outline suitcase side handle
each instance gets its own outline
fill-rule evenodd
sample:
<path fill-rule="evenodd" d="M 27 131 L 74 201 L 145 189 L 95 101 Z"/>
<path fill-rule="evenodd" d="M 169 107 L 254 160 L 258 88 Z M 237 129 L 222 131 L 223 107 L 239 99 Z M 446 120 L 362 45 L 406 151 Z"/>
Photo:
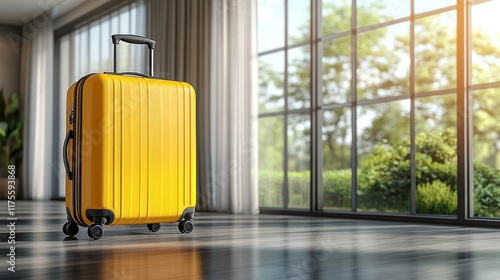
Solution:
<path fill-rule="evenodd" d="M 153 74 L 153 51 L 155 47 L 156 41 L 152 39 L 145 37 L 136 35 L 124 34 L 115 34 L 111 36 L 114 47 L 114 61 L 113 68 L 114 73 L 117 73 L 117 46 L 121 40 L 122 41 L 133 44 L 147 44 L 149 51 L 149 74 L 152 78 Z"/>
<path fill-rule="evenodd" d="M 66 135 L 63 146 L 63 160 L 66 172 L 67 175 L 69 180 L 73 180 L 73 173 L 70 169 L 69 165 L 67 149 L 69 142 L 72 139 L 74 139 L 74 135 L 73 130 L 69 130 L 67 134 Z"/>

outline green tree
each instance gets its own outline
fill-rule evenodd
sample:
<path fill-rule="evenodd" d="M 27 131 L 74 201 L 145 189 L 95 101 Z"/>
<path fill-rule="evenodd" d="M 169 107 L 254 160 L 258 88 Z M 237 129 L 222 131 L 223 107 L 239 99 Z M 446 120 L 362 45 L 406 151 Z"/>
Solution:
<path fill-rule="evenodd" d="M 357 33 L 356 50 L 351 50 L 351 35 L 322 41 L 322 78 L 320 88 L 324 104 L 349 104 L 352 100 L 352 53 L 357 52 L 357 97 L 359 101 L 388 96 L 410 95 L 410 70 L 409 65 L 410 47 L 409 23 L 399 23 L 394 25 Z M 388 189 L 392 200 L 384 209 L 408 210 L 408 202 L 410 175 L 409 132 L 410 125 L 409 99 L 386 103 L 358 106 L 358 160 L 362 176 L 358 180 L 362 196 L 370 189 Z M 456 189 L 456 149 L 450 148 L 455 146 L 456 133 L 444 129 L 456 127 L 456 97 L 452 94 L 417 99 L 415 103 L 417 139 L 417 185 L 427 186 L 423 193 L 448 186 L 451 197 Z M 415 92 L 419 93 L 456 87 L 456 10 L 421 18 L 415 20 L 415 47 L 414 51 L 415 83 Z M 475 91 L 472 106 L 475 157 L 493 167 L 500 166 L 499 145 L 490 145 L 500 140 L 500 124 L 497 113 L 499 94 L 498 90 Z M 323 167 L 325 172 L 351 168 L 351 105 L 332 110 L 324 110 L 322 131 L 323 147 Z M 300 47 L 289 51 L 288 87 L 289 105 L 293 108 L 310 107 L 310 64 L 308 47 Z M 494 47 L 489 36 L 480 30 L 475 30 L 473 37 L 473 74 L 475 83 L 491 81 L 491 69 L 500 64 L 500 49 Z M 284 103 L 284 70 L 270 61 L 263 61 L 259 66 L 260 109 Z M 351 30 L 351 0 L 323 2 L 323 35 Z M 383 1 L 373 1 L 368 5 L 357 8 L 358 26 L 366 26 L 386 22 L 392 19 Z M 261 133 L 262 141 L 272 139 L 278 142 L 264 146 L 261 153 L 265 159 L 260 168 L 281 166 L 271 161 L 271 155 L 281 158 L 277 153 L 282 153 L 284 135 L 272 137 Z M 372 161 L 377 157 L 391 166 L 385 178 L 398 184 L 390 187 L 364 177 L 370 173 L 367 167 L 376 164 Z M 302 35 L 291 39 L 292 44 L 302 42 L 310 36 L 309 24 L 303 24 Z M 307 138 L 310 129 L 301 129 L 302 138 Z M 293 120 L 288 123 L 291 130 L 300 125 Z M 268 126 L 282 131 L 283 127 L 276 123 Z M 348 182 L 343 171 L 341 182 Z M 329 173 L 323 177 L 332 177 L 334 173 Z M 335 185 L 329 185 L 328 189 L 335 189 Z M 395 179 L 391 172 L 398 173 Z M 484 199 L 476 203 L 486 203 Z M 439 178 L 440 183 L 434 183 Z"/>

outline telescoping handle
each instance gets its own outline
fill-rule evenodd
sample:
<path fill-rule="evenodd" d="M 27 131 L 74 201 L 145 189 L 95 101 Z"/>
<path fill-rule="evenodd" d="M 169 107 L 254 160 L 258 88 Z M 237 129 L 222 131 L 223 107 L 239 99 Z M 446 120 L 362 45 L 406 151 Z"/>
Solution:
<path fill-rule="evenodd" d="M 117 46 L 121 40 L 122 41 L 133 44 L 147 44 L 149 51 L 149 74 L 152 78 L 153 74 L 153 52 L 156 42 L 155 40 L 145 37 L 136 35 L 124 34 L 115 34 L 111 36 L 114 47 L 114 62 L 113 66 L 114 68 L 113 70 L 116 74 L 117 70 Z"/>

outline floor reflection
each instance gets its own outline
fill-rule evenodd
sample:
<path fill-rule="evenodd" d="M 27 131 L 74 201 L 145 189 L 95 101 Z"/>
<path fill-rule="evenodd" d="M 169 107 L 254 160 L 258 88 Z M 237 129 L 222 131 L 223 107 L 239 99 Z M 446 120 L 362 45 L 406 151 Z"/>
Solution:
<path fill-rule="evenodd" d="M 367 221 L 359 221 L 266 215 L 250 216 L 208 213 L 200 213 L 195 220 L 195 231 L 189 235 L 180 234 L 175 224 L 163 224 L 160 232 L 150 233 L 144 225 L 107 227 L 101 240 L 90 240 L 82 227 L 77 237 L 67 237 L 60 231 L 65 219 L 64 202 L 22 202 L 19 207 L 18 222 L 16 226 L 16 274 L 7 272 L 6 257 L 0 260 L 4 265 L 0 273 L 0 279 L 115 279 L 119 280 L 160 279 L 358 279 L 497 279 L 500 274 L 500 231 L 495 229 L 480 229 Z M 8 228 L 3 225 L 0 229 L 1 250 L 7 249 Z M 6 221 L 7 214 L 0 212 L 0 220 Z"/>
<path fill-rule="evenodd" d="M 73 279 L 82 276 L 85 278 L 92 276 L 96 279 L 114 279 L 119 280 L 132 279 L 202 279 L 202 270 L 199 255 L 196 249 L 192 248 L 173 248 L 141 249 L 139 245 L 135 249 L 117 249 L 109 250 L 106 248 L 97 248 L 93 250 L 85 250 L 80 254 L 76 254 L 70 251 L 65 254 L 65 263 L 62 274 L 64 279 Z"/>

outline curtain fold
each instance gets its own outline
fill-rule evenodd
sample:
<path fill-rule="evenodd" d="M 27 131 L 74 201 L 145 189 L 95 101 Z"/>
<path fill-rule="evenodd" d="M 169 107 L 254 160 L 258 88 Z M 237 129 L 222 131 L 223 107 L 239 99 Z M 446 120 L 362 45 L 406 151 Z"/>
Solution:
<path fill-rule="evenodd" d="M 26 40 L 22 48 L 21 82 L 24 117 L 23 146 L 23 174 L 21 198 L 25 199 L 42 200 L 52 199 L 54 190 L 52 183 L 52 164 L 56 162 L 53 157 L 53 100 L 54 96 L 53 85 L 53 32 L 52 21 L 49 15 L 41 14 L 23 27 L 23 36 Z"/>
<path fill-rule="evenodd" d="M 204 211 L 216 211 L 254 214 L 258 214 L 257 161 L 257 153 L 256 56 L 256 1 L 204 0 L 151 0 L 147 2 L 148 8 L 148 35 L 158 41 L 155 53 L 155 76 L 170 79 L 187 81 L 193 85 L 197 92 L 198 126 L 198 209 Z"/>
<path fill-rule="evenodd" d="M 214 15 L 212 22 L 211 85 L 210 93 L 214 95 L 210 106 L 212 120 L 210 124 L 211 138 L 215 144 L 211 147 L 211 178 L 213 190 L 219 196 L 214 196 L 211 201 L 212 206 L 217 210 L 227 209 L 235 213 L 258 213 L 257 158 L 257 133 L 256 126 L 257 122 L 256 87 L 256 1 L 215 0 L 212 7 Z"/>

